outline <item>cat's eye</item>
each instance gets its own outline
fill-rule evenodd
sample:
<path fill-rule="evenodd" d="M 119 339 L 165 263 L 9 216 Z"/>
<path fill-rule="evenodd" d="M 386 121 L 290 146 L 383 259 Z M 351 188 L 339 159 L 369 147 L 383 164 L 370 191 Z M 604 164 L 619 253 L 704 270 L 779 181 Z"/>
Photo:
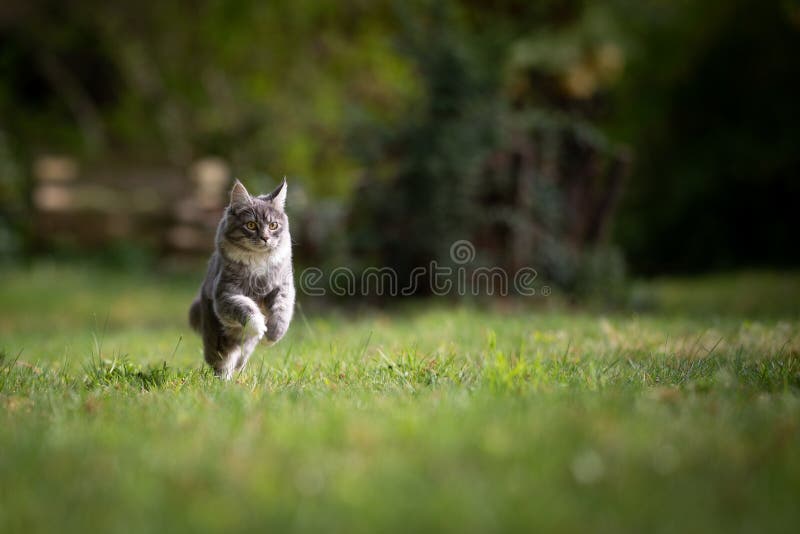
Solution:
<path fill-rule="evenodd" d="M 250 221 L 245 224 L 245 227 L 250 230 L 255 230 L 257 226 L 257 225 L 254 221 Z"/>
<path fill-rule="evenodd" d="M 268 226 L 269 230 L 274 231 L 278 228 L 278 223 L 276 222 L 270 222 Z"/>

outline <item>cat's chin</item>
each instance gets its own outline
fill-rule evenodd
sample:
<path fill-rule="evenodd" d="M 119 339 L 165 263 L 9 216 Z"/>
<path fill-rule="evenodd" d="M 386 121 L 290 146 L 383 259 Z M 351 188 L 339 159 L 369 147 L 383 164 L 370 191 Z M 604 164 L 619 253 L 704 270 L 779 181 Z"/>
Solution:
<path fill-rule="evenodd" d="M 248 265 L 253 265 L 263 262 L 270 254 L 273 250 L 268 246 L 254 247 L 246 246 L 241 244 L 228 241 L 224 241 L 221 245 L 222 250 L 225 256 L 234 261 Z"/>

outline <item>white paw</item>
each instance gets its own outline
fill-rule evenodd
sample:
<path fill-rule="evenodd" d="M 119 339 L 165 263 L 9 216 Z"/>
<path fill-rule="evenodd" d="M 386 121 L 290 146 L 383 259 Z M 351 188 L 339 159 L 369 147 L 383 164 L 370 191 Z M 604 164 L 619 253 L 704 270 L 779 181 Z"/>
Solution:
<path fill-rule="evenodd" d="M 261 339 L 265 334 L 267 329 L 266 324 L 265 317 L 260 313 L 256 313 L 258 314 L 253 314 L 244 326 L 244 331 L 248 334 L 250 334 Z"/>

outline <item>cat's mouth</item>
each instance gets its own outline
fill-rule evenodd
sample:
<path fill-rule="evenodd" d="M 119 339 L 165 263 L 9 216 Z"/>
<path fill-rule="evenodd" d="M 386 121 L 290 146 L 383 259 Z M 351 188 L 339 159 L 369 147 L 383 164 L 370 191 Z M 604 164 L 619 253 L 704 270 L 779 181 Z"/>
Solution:
<path fill-rule="evenodd" d="M 233 241 L 228 241 L 228 243 L 237 249 L 249 253 L 253 253 L 262 254 L 271 251 L 273 247 L 268 243 L 262 240 L 257 242 L 245 242 L 245 243 Z"/>
<path fill-rule="evenodd" d="M 265 241 L 263 240 L 256 244 L 255 249 L 256 252 L 264 254 L 267 253 L 271 253 L 277 250 L 280 246 L 280 240 L 272 238 Z"/>
<path fill-rule="evenodd" d="M 270 252 L 273 247 L 269 244 L 261 241 L 256 243 L 249 243 L 247 247 L 241 247 L 251 252 L 261 253 Z"/>

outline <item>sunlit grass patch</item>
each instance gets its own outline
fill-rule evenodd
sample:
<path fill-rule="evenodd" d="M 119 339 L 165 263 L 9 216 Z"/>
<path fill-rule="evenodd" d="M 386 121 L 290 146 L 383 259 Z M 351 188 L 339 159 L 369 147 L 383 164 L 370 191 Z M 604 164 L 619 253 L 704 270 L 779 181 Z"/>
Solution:
<path fill-rule="evenodd" d="M 0 482 L 0 531 L 323 531 L 356 532 L 430 530 L 457 532 L 510 530 L 603 531 L 675 530 L 720 531 L 784 530 L 797 522 L 796 490 L 800 477 L 800 343 L 797 318 L 791 315 L 699 315 L 565 312 L 518 308 L 492 312 L 475 304 L 455 307 L 432 304 L 390 313 L 300 315 L 285 340 L 272 349 L 258 349 L 248 368 L 228 383 L 217 380 L 202 362 L 200 342 L 185 326 L 185 308 L 194 293 L 193 283 L 167 283 L 105 272 L 76 274 L 67 269 L 65 276 L 11 274 L 29 285 L 31 295 L 49 295 L 51 299 L 21 304 L 20 289 L 0 288 Z"/>

